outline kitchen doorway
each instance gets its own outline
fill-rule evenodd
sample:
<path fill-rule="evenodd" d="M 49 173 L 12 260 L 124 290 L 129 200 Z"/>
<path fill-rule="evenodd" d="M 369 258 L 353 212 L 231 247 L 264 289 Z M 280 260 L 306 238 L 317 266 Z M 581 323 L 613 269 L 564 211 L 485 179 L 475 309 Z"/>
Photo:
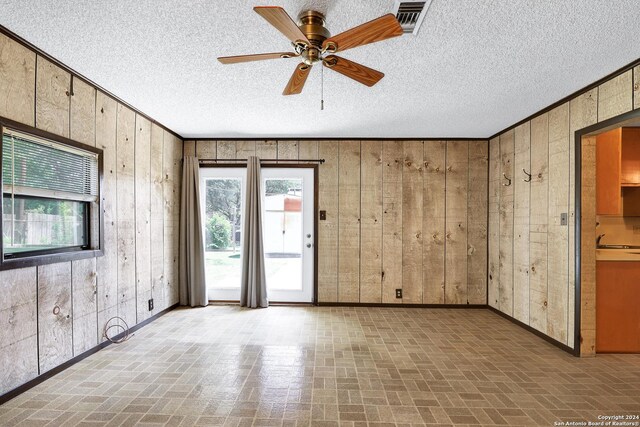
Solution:
<path fill-rule="evenodd" d="M 637 279 L 640 275 L 640 111 L 636 110 L 607 120 L 577 131 L 575 135 L 576 145 L 576 259 L 575 327 L 576 356 L 592 356 L 598 353 L 640 353 L 640 316 L 637 310 L 637 302 L 640 297 L 640 288 Z"/>

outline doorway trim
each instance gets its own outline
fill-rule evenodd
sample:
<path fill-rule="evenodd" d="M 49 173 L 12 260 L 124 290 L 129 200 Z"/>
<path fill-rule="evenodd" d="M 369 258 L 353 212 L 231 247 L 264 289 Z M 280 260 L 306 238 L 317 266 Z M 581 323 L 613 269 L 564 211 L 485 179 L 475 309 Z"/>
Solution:
<path fill-rule="evenodd" d="M 589 138 L 601 133 L 624 125 L 631 120 L 640 118 L 640 109 L 636 109 L 575 131 L 575 263 L 575 298 L 574 345 L 573 354 L 578 357 L 595 356 L 595 319 L 596 313 L 595 301 L 583 301 L 582 295 L 589 293 L 595 294 L 595 273 L 596 269 L 595 248 L 595 237 L 593 241 L 594 256 L 583 257 L 582 249 L 583 235 L 592 231 L 595 236 L 595 214 L 596 210 L 595 201 L 595 194 L 584 194 L 593 199 L 593 203 L 583 206 L 583 193 L 582 188 L 585 183 L 583 179 L 583 172 L 591 173 L 590 177 L 595 181 L 595 158 L 591 161 L 587 155 L 595 155 L 595 146 L 586 148 L 592 150 L 591 154 L 583 149 L 583 138 Z M 593 329 L 582 329 L 582 319 L 593 319 Z M 583 332 L 592 331 L 593 336 L 589 338 L 589 342 L 584 340 Z M 587 223 L 591 217 L 593 220 L 591 224 Z M 586 155 L 583 159 L 583 151 Z M 586 161 L 590 161 L 587 165 Z"/>
<path fill-rule="evenodd" d="M 319 167 L 318 163 L 290 163 L 286 162 L 280 163 L 274 163 L 270 161 L 269 163 L 261 164 L 261 168 L 308 168 L 313 169 L 314 181 L 314 192 L 313 196 L 314 204 L 314 233 L 313 242 L 314 240 L 313 251 L 314 266 L 313 277 L 313 299 L 311 304 L 319 306 L 318 293 L 318 229 L 319 207 Z M 210 163 L 200 164 L 200 168 L 242 168 L 246 169 L 246 163 L 226 163 L 223 160 L 219 163 Z M 230 303 L 233 301 L 224 301 L 210 300 L 210 303 Z M 270 304 L 282 304 L 277 301 L 269 301 Z M 297 303 L 285 303 L 293 305 Z"/>

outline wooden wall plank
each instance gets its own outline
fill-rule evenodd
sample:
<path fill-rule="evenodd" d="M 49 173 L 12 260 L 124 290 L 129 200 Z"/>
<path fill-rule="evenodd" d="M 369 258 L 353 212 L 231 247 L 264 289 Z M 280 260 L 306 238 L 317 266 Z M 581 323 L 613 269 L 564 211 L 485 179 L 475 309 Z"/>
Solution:
<path fill-rule="evenodd" d="M 73 357 L 72 330 L 73 320 L 72 316 L 71 283 L 71 262 L 37 266 L 38 282 L 38 333 L 40 374 L 50 370 Z"/>
<path fill-rule="evenodd" d="M 277 141 L 273 140 L 262 140 L 256 142 L 256 156 L 262 159 L 276 159 L 278 154 L 278 145 Z"/>
<path fill-rule="evenodd" d="M 36 65 L 36 54 L 27 48 L 3 34 L 0 34 L 0 95 L 0 116 L 32 126 L 34 126 Z"/>
<path fill-rule="evenodd" d="M 500 266 L 499 256 L 500 244 L 500 221 L 499 217 L 500 195 L 500 190 L 502 183 L 500 172 L 501 168 L 500 147 L 499 137 L 489 140 L 489 189 L 488 202 L 489 206 L 488 219 L 488 224 L 489 228 L 488 233 L 488 256 L 489 260 L 488 283 L 488 301 L 489 305 L 495 308 L 499 309 L 499 298 Z"/>
<path fill-rule="evenodd" d="M 200 159 L 217 159 L 217 142 L 213 140 L 200 140 L 196 142 L 195 148 L 196 152 L 196 156 Z"/>
<path fill-rule="evenodd" d="M 547 333 L 547 290 L 548 216 L 549 168 L 549 138 L 548 117 L 546 113 L 531 120 L 531 160 L 532 178 L 530 192 L 530 307 L 530 326 L 542 332 Z"/>
<path fill-rule="evenodd" d="M 402 289 L 403 282 L 402 275 L 402 263 L 397 260 L 402 251 L 402 197 L 403 147 L 402 141 L 384 141 L 382 147 L 383 179 L 383 248 L 382 265 L 383 271 L 382 288 L 382 303 L 389 303 L 402 302 L 396 298 L 395 289 Z"/>
<path fill-rule="evenodd" d="M 37 311 L 37 287 L 36 266 L 31 268 L 0 271 L 0 322 L 0 367 L 0 395 L 5 393 L 38 376 Z"/>
<path fill-rule="evenodd" d="M 445 304 L 466 304 L 468 292 L 467 287 L 467 223 L 468 217 L 467 213 L 469 170 L 469 146 L 467 141 L 447 141 L 446 193 L 446 223 L 445 246 Z"/>
<path fill-rule="evenodd" d="M 277 143 L 277 159 L 298 159 L 298 141 L 292 140 L 278 140 Z"/>
<path fill-rule="evenodd" d="M 499 290 L 500 310 L 505 313 L 511 316 L 513 315 L 513 207 L 514 198 L 513 189 L 514 187 L 513 182 L 515 179 L 513 167 L 514 159 L 514 130 L 510 130 L 500 136 L 501 174 L 503 184 L 508 183 L 504 176 L 511 179 L 511 185 L 501 185 L 500 190 L 500 279 Z"/>
<path fill-rule="evenodd" d="M 70 105 L 69 134 L 71 139 L 93 147 L 96 145 L 96 91 L 94 87 L 78 79 L 73 79 L 73 91 L 70 97 L 71 107 Z M 98 215 L 91 215 L 90 233 L 89 237 L 91 241 L 98 242 L 100 235 L 100 219 Z M 98 207 L 97 203 L 91 207 Z M 99 245 L 95 243 L 94 248 Z"/>
<path fill-rule="evenodd" d="M 312 140 L 302 140 L 298 142 L 299 159 L 318 159 L 318 141 Z"/>
<path fill-rule="evenodd" d="M 117 216 L 117 234 L 118 268 L 117 272 L 118 300 L 119 305 L 118 314 L 131 326 L 136 325 L 135 258 L 135 168 L 135 112 L 119 103 L 117 109 L 117 138 L 116 142 L 117 162 L 116 184 L 117 198 L 116 208 Z"/>
<path fill-rule="evenodd" d="M 135 124 L 135 198 L 136 202 L 135 219 L 136 238 L 135 245 L 136 302 L 137 312 L 137 323 L 149 318 L 151 313 L 148 309 L 148 300 L 152 298 L 151 285 L 151 172 L 151 125 L 150 121 L 136 113 Z"/>
<path fill-rule="evenodd" d="M 360 141 L 340 141 L 339 146 L 339 190 L 339 203 L 338 207 L 339 217 L 338 252 L 338 302 L 359 302 L 360 230 Z"/>
<path fill-rule="evenodd" d="M 165 288 L 164 283 L 164 214 L 163 191 L 163 150 L 164 130 L 156 124 L 151 124 L 150 152 L 150 169 L 151 191 L 150 198 L 151 202 L 150 207 L 150 220 L 151 246 L 150 250 L 151 270 L 151 296 L 154 300 L 154 310 L 149 314 L 154 315 L 166 307 L 164 291 Z"/>
<path fill-rule="evenodd" d="M 569 164 L 569 177 L 570 181 L 569 188 L 569 268 L 568 311 L 567 339 L 567 343 L 570 347 L 574 347 L 575 303 L 575 223 L 576 219 L 575 212 L 575 188 L 576 180 L 575 175 L 576 171 L 575 158 L 575 131 L 591 125 L 597 122 L 597 102 L 598 90 L 595 88 L 577 97 L 570 101 L 570 128 L 569 132 L 570 142 L 569 153 L 570 157 Z"/>
<path fill-rule="evenodd" d="M 320 141 L 318 146 L 319 156 L 325 159 L 325 163 L 319 166 L 319 202 L 318 210 L 326 210 L 326 220 L 318 221 L 318 298 L 320 302 L 338 302 L 337 288 L 338 284 L 338 225 L 339 221 L 338 208 L 338 193 L 339 189 L 338 176 L 339 143 L 335 141 Z M 277 148 L 276 144 L 264 144 L 263 147 Z M 264 158 L 270 158 L 274 154 L 267 153 Z"/>
<path fill-rule="evenodd" d="M 135 122 L 136 114 L 131 110 L 122 104 L 118 104 L 116 109 L 117 113 L 116 156 L 117 166 L 116 175 L 117 185 L 116 192 L 117 190 L 116 216 L 118 220 L 133 220 L 135 216 L 135 162 L 134 158 L 135 154 Z"/>
<path fill-rule="evenodd" d="M 176 266 L 176 261 L 174 255 L 175 251 L 173 234 L 179 232 L 179 226 L 173 219 L 175 215 L 174 212 L 179 209 L 175 202 L 174 186 L 173 182 L 175 179 L 172 174 L 173 166 L 173 141 L 171 137 L 167 132 L 163 132 L 163 193 L 164 205 L 163 222 L 164 226 L 163 245 L 164 279 L 162 283 L 163 288 L 160 294 L 162 295 L 160 307 L 165 308 L 171 305 L 171 288 L 175 278 L 174 274 Z M 235 158 L 236 154 L 235 140 L 233 143 L 216 145 L 216 153 L 225 157 L 231 158 Z M 206 144 L 199 140 L 195 151 L 200 152 Z"/>
<path fill-rule="evenodd" d="M 104 229 L 103 233 L 104 247 L 104 255 L 96 260 L 98 292 L 97 306 L 98 312 L 98 333 L 101 341 L 105 340 L 102 335 L 106 321 L 118 313 L 117 282 L 118 259 L 117 244 L 117 215 L 116 211 L 117 197 L 117 179 L 116 136 L 117 102 L 99 91 L 96 98 L 96 138 L 97 146 L 103 150 L 103 190 L 101 197 Z"/>
<path fill-rule="evenodd" d="M 594 356 L 596 347 L 596 318 L 595 313 L 596 305 L 596 249 L 594 244 L 596 236 L 596 176 L 595 172 L 596 158 L 596 137 L 588 137 L 582 139 L 581 192 L 581 285 L 581 322 L 580 351 L 582 357 Z"/>
<path fill-rule="evenodd" d="M 96 143 L 96 89 L 79 79 L 73 79 L 73 94 L 70 98 L 70 138 L 74 140 L 94 147 Z"/>
<path fill-rule="evenodd" d="M 569 186 L 569 104 L 565 103 L 549 112 L 549 184 L 548 275 L 547 334 L 558 341 L 567 344 L 567 322 L 569 254 L 568 238 Z M 567 215 L 567 223 L 561 224 L 561 214 Z"/>
<path fill-rule="evenodd" d="M 181 193 L 182 171 L 182 141 L 177 137 L 170 133 L 173 144 L 173 164 L 172 175 L 176 178 L 173 183 L 175 202 L 177 207 L 174 212 L 173 220 L 175 225 L 175 231 L 172 236 L 174 245 L 174 250 L 173 254 L 174 258 L 173 283 L 171 287 L 171 305 L 177 304 L 179 301 L 179 288 L 180 284 L 179 269 L 179 227 L 180 209 Z"/>
<path fill-rule="evenodd" d="M 236 142 L 236 150 L 237 150 L 236 154 L 238 159 L 248 159 L 249 156 L 256 156 L 256 142 L 251 140 L 240 140 Z"/>
<path fill-rule="evenodd" d="M 186 156 L 196 156 L 196 141 L 192 140 L 185 140 L 183 146 L 183 155 Z"/>
<path fill-rule="evenodd" d="M 487 298 L 487 231 L 488 219 L 487 215 L 488 203 L 488 171 L 489 153 L 488 141 L 469 141 L 468 207 L 467 212 L 468 248 L 467 253 L 468 283 L 467 300 L 469 304 L 486 304 Z"/>
<path fill-rule="evenodd" d="M 180 140 L 172 134 L 165 131 L 163 139 L 163 166 L 165 176 L 163 190 L 165 202 L 164 223 L 165 232 L 164 239 L 165 284 L 164 295 L 164 304 L 168 307 L 178 302 L 179 296 L 179 275 L 178 271 L 179 259 L 179 219 L 180 185 L 182 177 L 182 145 Z M 235 141 L 226 141 L 234 144 L 223 144 L 222 151 L 226 155 L 233 155 L 235 159 Z M 221 146 L 218 142 L 217 151 L 219 155 Z"/>
<path fill-rule="evenodd" d="M 225 141 L 217 141 L 217 146 L 216 153 L 218 159 L 232 159 L 237 158 L 236 141 L 223 140 Z"/>
<path fill-rule="evenodd" d="M 514 308 L 513 316 L 525 324 L 529 324 L 530 288 L 529 282 L 530 246 L 529 218 L 530 212 L 530 195 L 531 183 L 524 181 L 530 179 L 523 171 L 531 174 L 530 141 L 531 133 L 530 122 L 526 122 L 515 128 L 515 143 L 514 178 L 513 182 L 514 188 L 514 252 L 513 257 L 514 279 L 514 298 L 513 302 Z"/>
<path fill-rule="evenodd" d="M 633 77 L 632 70 L 630 70 L 602 84 L 598 88 L 598 107 L 597 111 L 598 117 L 598 123 L 605 120 L 632 110 L 633 108 Z"/>
<path fill-rule="evenodd" d="M 445 238 L 446 188 L 445 175 L 447 163 L 446 154 L 447 143 L 443 141 L 424 141 L 424 157 L 423 162 L 424 168 L 423 225 L 424 238 L 423 255 L 423 302 L 427 304 L 443 304 L 445 300 Z"/>
<path fill-rule="evenodd" d="M 91 258 L 72 262 L 72 267 L 71 284 L 72 290 L 73 336 L 73 355 L 76 356 L 96 346 L 98 342 L 97 295 L 97 285 L 96 258 Z"/>
<path fill-rule="evenodd" d="M 360 259 L 360 302 L 378 303 L 382 302 L 382 212 L 383 208 L 382 193 L 382 141 L 361 141 L 361 236 Z"/>
<path fill-rule="evenodd" d="M 633 70 L 633 82 L 634 80 L 633 89 L 633 93 L 634 107 L 632 108 L 636 109 L 640 108 L 640 66 L 636 66 Z"/>
<path fill-rule="evenodd" d="M 43 130 L 67 137 L 69 136 L 69 110 L 70 106 L 69 93 L 71 75 L 49 61 L 42 57 L 38 56 L 36 65 L 37 69 L 36 78 L 36 127 Z"/>
<path fill-rule="evenodd" d="M 424 149 L 422 141 L 403 141 L 403 151 L 402 206 L 403 244 L 402 257 L 403 279 L 402 285 L 403 293 L 402 303 L 422 303 L 423 283 L 423 267 L 422 236 L 423 216 L 422 212 L 423 204 L 423 163 Z"/>

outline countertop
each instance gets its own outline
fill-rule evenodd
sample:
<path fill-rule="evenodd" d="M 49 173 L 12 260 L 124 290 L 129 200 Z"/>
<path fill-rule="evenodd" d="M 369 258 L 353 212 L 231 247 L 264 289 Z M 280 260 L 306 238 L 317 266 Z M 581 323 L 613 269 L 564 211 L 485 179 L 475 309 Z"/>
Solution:
<path fill-rule="evenodd" d="M 596 261 L 635 261 L 640 262 L 640 249 L 596 249 Z"/>

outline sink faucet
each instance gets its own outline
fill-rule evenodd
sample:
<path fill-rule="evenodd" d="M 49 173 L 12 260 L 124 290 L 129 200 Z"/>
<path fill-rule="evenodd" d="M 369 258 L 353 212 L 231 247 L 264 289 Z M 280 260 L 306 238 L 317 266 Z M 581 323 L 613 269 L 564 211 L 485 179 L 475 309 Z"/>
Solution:
<path fill-rule="evenodd" d="M 599 246 L 600 246 L 601 239 L 607 234 L 601 234 L 597 236 L 596 241 L 596 245 Z"/>

